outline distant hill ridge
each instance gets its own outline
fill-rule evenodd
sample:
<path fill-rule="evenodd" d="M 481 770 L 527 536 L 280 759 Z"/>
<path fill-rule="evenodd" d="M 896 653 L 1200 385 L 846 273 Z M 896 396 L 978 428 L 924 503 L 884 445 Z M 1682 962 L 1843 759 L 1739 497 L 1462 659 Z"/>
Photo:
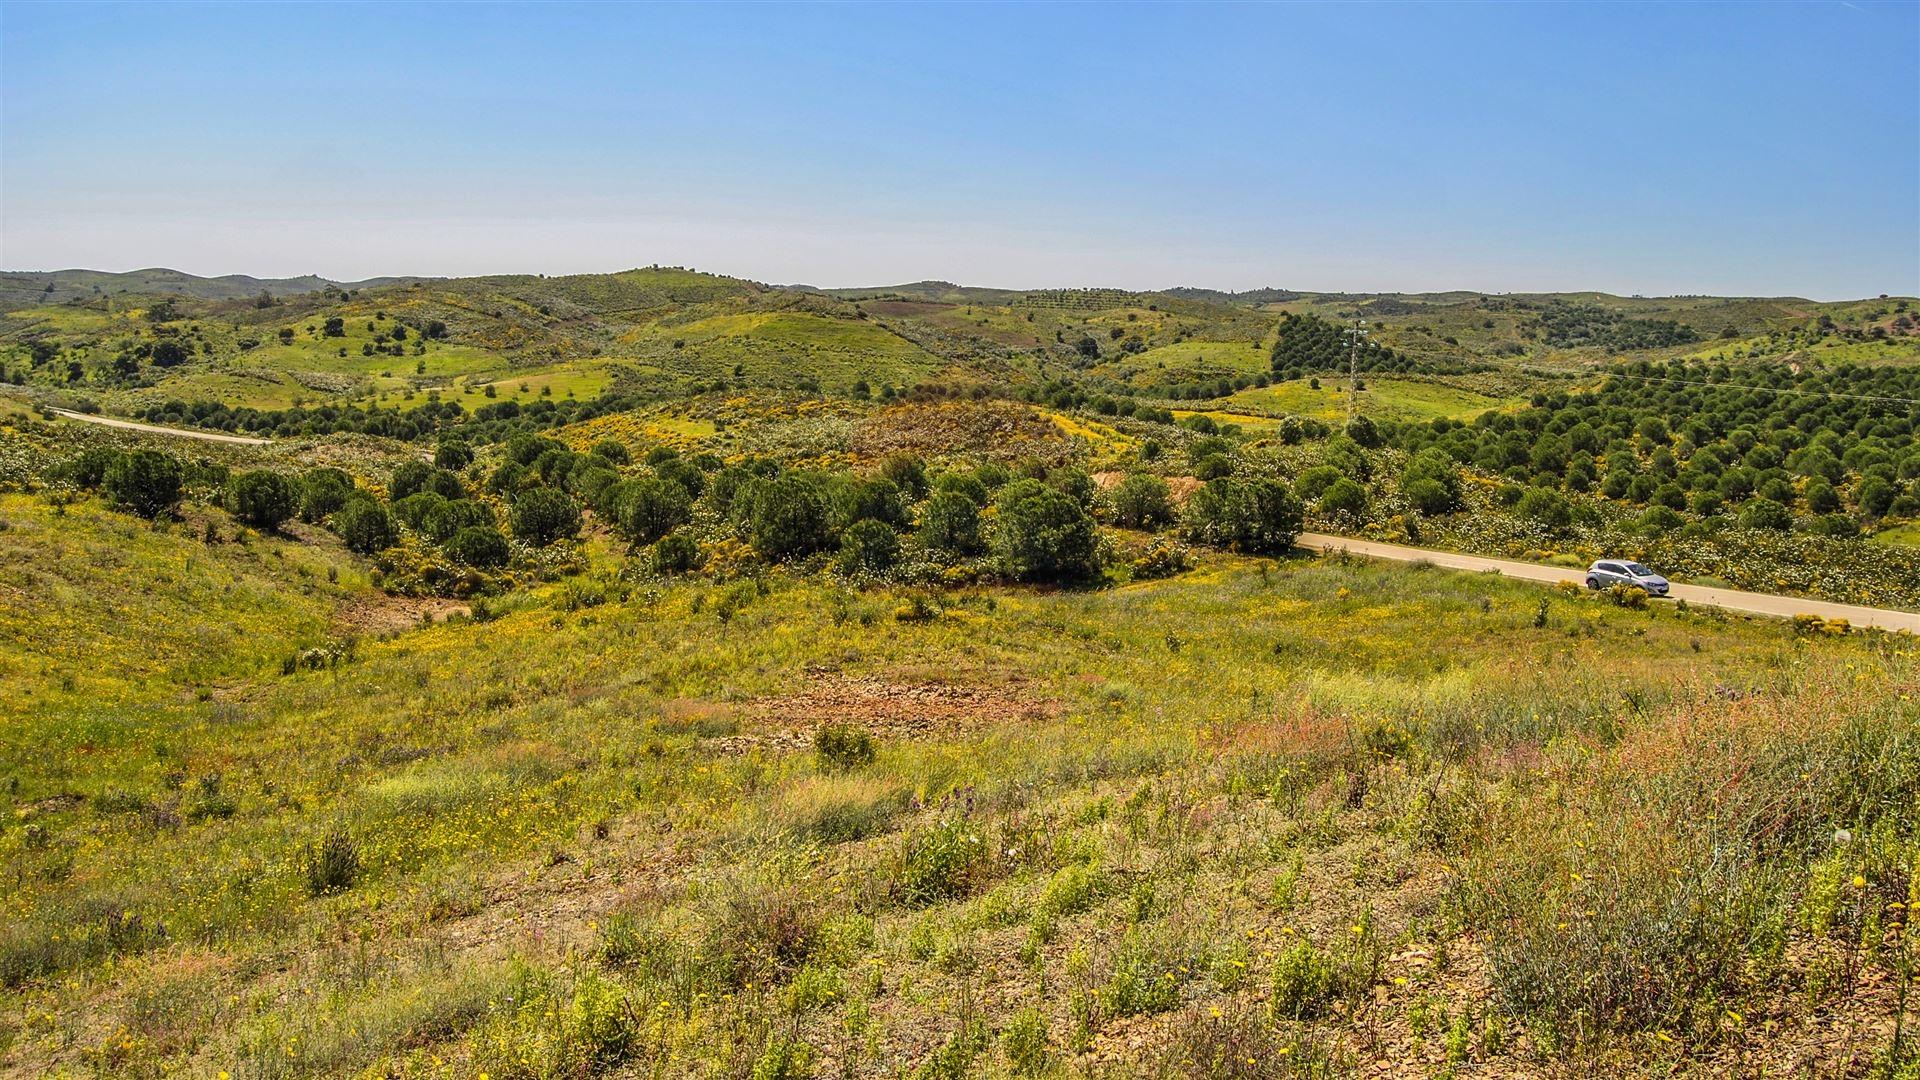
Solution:
<path fill-rule="evenodd" d="M 599 294 L 635 288 L 659 289 L 672 280 L 664 292 L 722 293 L 768 289 L 833 297 L 840 300 L 904 300 L 946 304 L 1029 305 L 1070 308 L 1154 298 L 1249 307 L 1308 301 L 1351 303 L 1370 316 L 1405 314 L 1433 305 L 1459 304 L 1483 297 L 1510 300 L 1600 303 L 1682 301 L 1700 297 L 1623 297 L 1597 292 L 1559 293 L 1483 293 L 1467 290 L 1422 293 L 1380 292 L 1326 292 L 1265 287 L 1237 292 L 1185 285 L 1156 290 L 1097 288 L 1011 289 L 964 285 L 936 279 L 870 287 L 838 288 L 799 284 L 765 286 L 746 280 L 674 267 L 656 267 L 604 274 L 549 275 L 488 275 L 468 277 L 385 276 L 345 282 L 316 275 L 264 279 L 242 274 L 205 277 L 163 267 L 117 272 L 81 269 L 0 271 L 0 311 L 113 296 L 178 295 L 210 300 L 254 298 L 263 292 L 286 298 L 332 289 L 350 291 L 429 282 L 494 286 L 534 283 L 574 294 L 570 299 L 605 302 L 614 298 Z M 1732 297 L 1719 299 L 1805 304 L 1812 302 L 1796 297 Z"/>
<path fill-rule="evenodd" d="M 0 305 L 9 308 L 122 294 L 135 295 L 174 294 L 212 300 L 235 299 L 256 296 L 263 291 L 279 296 L 301 295 L 329 288 L 351 290 L 438 279 L 419 277 L 392 276 L 353 281 L 337 281 L 314 275 L 286 278 L 259 278 L 241 274 L 205 277 L 166 268 L 149 268 L 120 273 L 78 269 L 47 271 L 0 271 Z"/>

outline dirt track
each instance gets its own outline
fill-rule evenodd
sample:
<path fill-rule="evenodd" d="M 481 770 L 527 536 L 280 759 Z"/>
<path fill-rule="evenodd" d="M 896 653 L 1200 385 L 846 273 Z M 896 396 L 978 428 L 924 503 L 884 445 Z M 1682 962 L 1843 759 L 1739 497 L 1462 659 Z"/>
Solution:
<path fill-rule="evenodd" d="M 1814 600 L 1674 583 L 1669 590 L 1673 598 L 1729 610 L 1782 617 L 1809 614 L 1831 619 L 1845 619 L 1852 626 L 1920 633 L 1920 614 Z M 1296 546 L 1318 552 L 1345 550 L 1356 555 L 1400 561 L 1423 561 L 1445 568 L 1481 572 L 1492 571 L 1515 578 L 1546 583 L 1568 582 L 1584 586 L 1586 571 L 1397 545 L 1321 534 L 1302 533 Z"/>
<path fill-rule="evenodd" d="M 60 409 L 50 409 L 52 413 L 66 418 L 125 430 L 241 445 L 265 445 L 270 441 L 264 438 L 230 435 L 222 433 L 165 427 Z"/>

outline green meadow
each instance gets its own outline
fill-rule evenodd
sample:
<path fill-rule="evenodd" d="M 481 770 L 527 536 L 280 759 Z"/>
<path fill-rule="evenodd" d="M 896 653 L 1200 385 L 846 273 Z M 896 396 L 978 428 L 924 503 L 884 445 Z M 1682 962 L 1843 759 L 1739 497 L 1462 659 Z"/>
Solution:
<path fill-rule="evenodd" d="M 655 266 L 619 274 L 331 285 L 260 297 L 214 282 L 169 296 L 91 292 L 114 279 L 13 283 L 32 302 L 0 313 L 0 1075 L 63 1077 L 827 1078 L 1912 1077 L 1920 844 L 1920 671 L 1912 638 L 1814 617 L 1785 619 L 1293 549 L 1301 530 L 1570 564 L 1635 557 L 1679 577 L 1892 608 L 1920 604 L 1920 464 L 1900 298 L 1837 304 L 1720 298 L 980 290 L 936 282 L 826 293 Z M 1394 350 L 1352 395 L 1327 327 L 1280 311 L 1364 322 Z M 205 442 L 57 419 L 55 407 L 254 436 L 265 445 Z"/>

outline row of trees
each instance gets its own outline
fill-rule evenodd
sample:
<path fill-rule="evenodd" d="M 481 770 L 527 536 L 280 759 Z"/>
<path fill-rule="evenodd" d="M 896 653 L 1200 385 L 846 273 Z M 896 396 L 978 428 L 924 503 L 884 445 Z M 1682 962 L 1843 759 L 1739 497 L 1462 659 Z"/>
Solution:
<path fill-rule="evenodd" d="M 1901 399 L 1920 390 L 1920 376 L 1898 369 L 1869 369 L 1850 372 L 1741 372 L 1676 365 L 1634 365 L 1593 393 L 1541 395 L 1525 410 L 1485 414 L 1469 425 L 1443 419 L 1393 430 L 1393 442 L 1411 452 L 1434 450 L 1517 484 L 1568 492 L 1595 492 L 1611 499 L 1711 516 L 1763 500 L 1748 518 L 1778 521 L 1770 505 L 1821 517 L 1846 512 L 1865 519 L 1920 513 L 1920 448 L 1912 437 L 1919 407 Z M 1834 522 L 1812 522 L 1821 531 L 1833 531 Z"/>

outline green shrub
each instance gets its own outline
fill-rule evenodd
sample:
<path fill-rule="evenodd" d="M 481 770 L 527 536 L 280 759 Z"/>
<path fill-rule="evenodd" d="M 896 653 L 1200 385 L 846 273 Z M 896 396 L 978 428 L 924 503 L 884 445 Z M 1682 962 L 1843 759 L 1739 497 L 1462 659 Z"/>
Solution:
<path fill-rule="evenodd" d="M 780 1036 L 772 1039 L 766 1048 L 753 1064 L 750 1080 L 809 1080 L 814 1074 L 814 1051 L 810 1045 L 796 1038 Z"/>
<path fill-rule="evenodd" d="M 1200 459 L 1193 465 L 1193 475 L 1204 482 L 1230 476 L 1235 471 L 1232 459 L 1224 454 L 1213 454 Z"/>
<path fill-rule="evenodd" d="M 447 500 L 461 500 L 467 498 L 468 493 L 464 485 L 456 474 L 448 470 L 435 468 L 431 470 L 421 488 L 422 491 L 431 492 Z"/>
<path fill-rule="evenodd" d="M 1344 477 L 1340 469 L 1330 465 L 1320 465 L 1306 469 L 1295 479 L 1293 487 L 1295 492 L 1301 499 L 1310 501 L 1319 499 L 1327 490 Z"/>
<path fill-rule="evenodd" d="M 652 545 L 649 561 L 653 573 L 665 575 L 684 574 L 698 569 L 702 564 L 703 556 L 698 543 L 691 534 L 683 530 L 677 530 L 662 537 Z"/>
<path fill-rule="evenodd" d="M 931 550 L 962 556 L 977 553 L 981 548 L 980 506 L 968 495 L 960 491 L 942 487 L 920 509 L 918 537 L 922 545 Z"/>
<path fill-rule="evenodd" d="M 1179 1001 L 1181 987 L 1194 969 L 1185 955 L 1156 941 L 1144 931 L 1136 927 L 1127 932 L 1115 957 L 1113 971 L 1099 998 L 1106 1015 L 1117 1017 L 1164 1012 L 1175 1007 Z"/>
<path fill-rule="evenodd" d="M 1462 507 L 1462 496 L 1459 465 L 1445 451 L 1430 447 L 1413 456 L 1401 474 L 1402 491 L 1420 513 L 1430 516 L 1448 513 Z"/>
<path fill-rule="evenodd" d="M 1284 949 L 1275 961 L 1269 1007 L 1276 1020 L 1309 1020 L 1324 1016 L 1336 995 L 1336 973 L 1332 961 L 1308 940 L 1301 939 Z"/>
<path fill-rule="evenodd" d="M 1036 907 L 1038 912 L 1051 917 L 1074 915 L 1092 908 L 1104 895 L 1108 880 L 1097 867 L 1087 863 L 1073 862 L 1059 869 L 1048 882 Z"/>
<path fill-rule="evenodd" d="M 652 476 L 622 484 L 617 494 L 615 508 L 618 528 L 629 541 L 637 545 L 648 545 L 654 543 L 690 519 L 692 506 L 686 490 L 678 484 Z"/>
<path fill-rule="evenodd" d="M 495 524 L 491 510 L 484 504 L 474 500 L 452 500 L 440 499 L 421 516 L 415 528 L 436 543 L 446 544 L 464 529 L 482 527 L 491 530 Z"/>
<path fill-rule="evenodd" d="M 277 472 L 265 469 L 255 469 L 233 476 L 226 485 L 226 505 L 237 518 L 262 529 L 275 529 L 293 515 L 297 507 L 298 493 L 293 482 Z"/>
<path fill-rule="evenodd" d="M 459 439 L 443 439 L 436 446 L 434 457 L 434 465 L 441 469 L 456 471 L 466 468 L 474 459 L 474 454 L 469 444 Z"/>
<path fill-rule="evenodd" d="M 576 536 L 581 528 L 581 516 L 579 508 L 569 496 L 555 488 L 542 487 L 524 491 L 514 503 L 511 514 L 511 524 L 515 535 L 537 546 L 544 546 L 561 539 Z"/>
<path fill-rule="evenodd" d="M 386 508 L 369 497 L 362 495 L 349 499 L 332 517 L 332 527 L 350 550 L 365 555 L 385 549 L 393 544 L 397 535 L 394 523 Z"/>
<path fill-rule="evenodd" d="M 137 449 L 114 458 L 103 474 L 104 489 L 115 504 L 143 517 L 157 518 L 171 511 L 182 495 L 183 469 L 176 459 L 163 452 L 145 449 Z"/>
<path fill-rule="evenodd" d="M 1572 508 L 1567 499 L 1559 493 L 1545 488 L 1533 487 L 1524 491 L 1514 508 L 1519 515 L 1554 529 L 1565 528 L 1573 522 Z"/>
<path fill-rule="evenodd" d="M 343 507 L 355 488 L 352 477 L 338 468 L 324 467 L 312 470 L 305 474 L 300 483 L 300 499 L 299 516 L 303 522 L 318 523 Z"/>
<path fill-rule="evenodd" d="M 1297 537 L 1304 518 L 1302 506 L 1284 484 L 1267 479 L 1241 480 L 1229 477 L 1210 481 L 1189 498 L 1185 518 L 1185 530 L 1189 539 L 1242 552 L 1277 554 L 1289 549 Z"/>
<path fill-rule="evenodd" d="M 308 895 L 316 898 L 345 892 L 355 884 L 360 874 L 361 866 L 357 844 L 348 833 L 341 829 L 333 829 L 317 844 L 309 844 L 304 851 L 303 862 Z"/>
<path fill-rule="evenodd" d="M 66 463 L 59 472 L 60 476 L 79 487 L 94 489 L 100 487 L 110 466 L 122 453 L 112 447 L 88 447 Z"/>
<path fill-rule="evenodd" d="M 1043 1075 L 1049 1067 L 1051 1055 L 1049 1050 L 1048 1027 L 1045 1015 L 1035 1008 L 1028 1007 L 1018 1010 L 1009 1020 L 1003 1034 L 1004 1050 L 1010 1071 L 1017 1077 L 1037 1077 Z"/>
<path fill-rule="evenodd" d="M 1169 486 L 1165 480 L 1152 474 L 1136 473 L 1127 475 L 1113 490 L 1109 499 L 1114 522 L 1122 527 L 1154 530 L 1173 523 L 1176 517 Z"/>
<path fill-rule="evenodd" d="M 1793 522 L 1791 513 L 1781 504 L 1765 498 L 1754 498 L 1742 507 L 1738 516 L 1739 524 L 1745 528 L 1783 532 L 1791 529 Z"/>
<path fill-rule="evenodd" d="M 655 476 L 664 481 L 679 486 L 686 494 L 689 500 L 697 499 L 707 487 L 707 478 L 698 466 L 687 460 L 676 457 L 653 465 Z"/>
<path fill-rule="evenodd" d="M 907 528 L 910 524 L 907 502 L 894 482 L 883 477 L 865 478 L 841 477 L 835 485 L 835 496 L 833 500 L 834 524 L 843 529 L 859 521 L 869 519 L 884 523 L 895 528 Z"/>
<path fill-rule="evenodd" d="M 827 769 L 843 771 L 860 768 L 871 763 L 876 757 L 875 744 L 870 734 L 864 729 L 842 724 L 824 724 L 816 730 L 814 738 L 815 753 Z"/>
<path fill-rule="evenodd" d="M 465 565 L 479 569 L 492 569 L 504 566 L 511 560 L 511 550 L 507 539 L 492 525 L 470 525 L 461 528 L 447 541 L 444 549 L 448 556 Z"/>
<path fill-rule="evenodd" d="M 1640 587 L 1623 583 L 1617 583 L 1605 589 L 1605 594 L 1611 602 L 1618 606 L 1631 609 L 1641 609 L 1648 606 L 1649 597 L 1646 591 Z"/>
<path fill-rule="evenodd" d="M 595 442 L 588 452 L 590 456 L 600 459 L 616 466 L 626 466 L 632 463 L 631 453 L 625 445 L 614 439 L 605 439 Z"/>
<path fill-rule="evenodd" d="M 1317 507 L 1320 513 L 1343 515 L 1356 520 L 1365 519 L 1370 503 L 1370 498 L 1365 487 L 1354 480 L 1343 476 L 1328 487 L 1318 500 Z"/>
<path fill-rule="evenodd" d="M 998 515 L 993 538 L 994 550 L 1005 572 L 1017 580 L 1064 582 L 1087 580 L 1098 571 L 1096 527 L 1086 512 L 1075 500 L 1035 480 L 1021 480 L 1008 484 L 995 499 Z"/>
<path fill-rule="evenodd" d="M 1098 491 L 1097 486 L 1089 474 L 1079 468 L 1069 466 L 1053 469 L 1044 480 L 1049 486 L 1071 498 L 1085 510 L 1091 511 Z"/>
<path fill-rule="evenodd" d="M 950 472 L 942 474 L 935 479 L 932 485 L 932 490 L 935 495 L 950 493 L 960 495 L 972 502 L 978 508 L 984 508 L 990 500 L 989 488 L 976 473 Z"/>
<path fill-rule="evenodd" d="M 1667 507 L 1655 506 L 1644 512 L 1637 521 L 1636 527 L 1643 532 L 1654 535 L 1671 532 L 1680 528 L 1686 522 L 1679 513 Z"/>
<path fill-rule="evenodd" d="M 872 518 L 865 518 L 855 522 L 843 532 L 838 562 L 844 573 L 882 573 L 897 563 L 900 551 L 899 536 L 891 526 Z"/>
<path fill-rule="evenodd" d="M 905 451 L 898 451 L 889 454 L 882 459 L 879 468 L 879 475 L 891 482 L 909 498 L 916 501 L 925 497 L 928 492 L 928 483 L 924 461 L 918 455 Z"/>
<path fill-rule="evenodd" d="M 414 494 L 427 490 L 429 481 L 434 473 L 434 467 L 422 461 L 412 460 L 403 463 L 393 469 L 388 487 L 388 498 L 390 502 L 396 502 Z"/>
<path fill-rule="evenodd" d="M 429 514 L 437 509 L 446 505 L 448 501 L 442 496 L 434 492 L 422 490 L 392 502 L 388 510 L 394 519 L 412 529 L 420 530 L 424 521 Z"/>
<path fill-rule="evenodd" d="M 753 546 L 765 557 L 775 561 L 807 556 L 825 548 L 832 540 L 830 509 L 819 482 L 810 476 L 787 473 L 755 487 L 749 525 Z"/>
<path fill-rule="evenodd" d="M 989 854 L 978 827 L 968 821 L 955 820 L 940 823 L 909 837 L 904 865 L 898 885 L 898 894 L 908 906 L 922 907 L 970 893 L 980 880 L 982 864 Z"/>

